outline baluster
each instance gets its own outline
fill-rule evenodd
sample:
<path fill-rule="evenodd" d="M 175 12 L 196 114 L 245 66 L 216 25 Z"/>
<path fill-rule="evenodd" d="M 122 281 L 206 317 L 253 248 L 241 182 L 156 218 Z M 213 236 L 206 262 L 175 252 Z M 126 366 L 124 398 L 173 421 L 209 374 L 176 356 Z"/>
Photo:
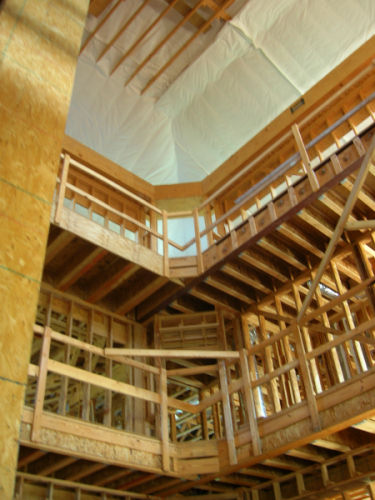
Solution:
<path fill-rule="evenodd" d="M 47 325 L 44 330 L 39 366 L 39 372 L 36 391 L 35 403 L 31 436 L 31 441 L 38 441 L 40 437 L 41 419 L 43 409 L 46 387 L 48 367 L 48 361 L 50 352 L 51 338 L 51 330 Z"/>
<path fill-rule="evenodd" d="M 66 189 L 66 185 L 69 171 L 70 161 L 70 156 L 67 154 L 65 154 L 61 173 L 59 190 L 58 194 L 54 220 L 56 224 L 59 224 L 61 220 L 62 209 L 63 207 Z"/>

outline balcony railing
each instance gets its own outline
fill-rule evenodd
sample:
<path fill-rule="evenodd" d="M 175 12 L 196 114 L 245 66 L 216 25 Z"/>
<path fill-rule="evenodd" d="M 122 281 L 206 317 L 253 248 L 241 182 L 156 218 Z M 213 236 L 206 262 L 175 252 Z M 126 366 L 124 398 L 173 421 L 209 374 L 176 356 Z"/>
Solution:
<path fill-rule="evenodd" d="M 174 212 L 165 211 L 118 183 L 72 158 L 66 152 L 62 156 L 62 165 L 58 185 L 54 218 L 55 223 L 60 223 L 63 206 L 126 238 L 163 256 L 163 275 L 174 277 L 196 276 L 208 269 L 250 238 L 262 234 L 266 227 L 275 223 L 285 214 L 311 197 L 317 197 L 332 184 L 334 177 L 339 182 L 346 171 L 346 167 L 364 154 L 366 146 L 358 139 L 357 135 L 365 136 L 365 130 L 374 124 L 374 114 L 371 107 L 375 99 L 375 93 L 372 93 L 333 124 L 304 146 L 297 126 L 293 128 L 297 152 L 262 180 L 241 195 L 221 214 L 217 209 L 215 201 L 247 172 L 247 167 L 193 210 Z M 179 242 L 173 234 L 173 222 L 176 218 L 183 232 L 194 235 L 186 243 Z M 323 148 L 324 152 L 312 158 L 308 152 L 312 150 L 314 155 Z M 359 116 L 354 127 L 352 120 L 354 116 Z"/>

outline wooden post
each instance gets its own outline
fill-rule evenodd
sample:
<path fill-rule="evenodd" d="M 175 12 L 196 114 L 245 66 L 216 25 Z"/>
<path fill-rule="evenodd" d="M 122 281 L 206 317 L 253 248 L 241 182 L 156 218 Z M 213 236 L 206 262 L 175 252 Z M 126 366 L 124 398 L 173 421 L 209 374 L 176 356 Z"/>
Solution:
<path fill-rule="evenodd" d="M 306 397 L 312 423 L 313 430 L 316 431 L 320 430 L 320 424 L 318 411 L 315 397 L 308 367 L 303 346 L 301 331 L 298 325 L 295 329 L 295 339 L 297 356 L 299 361 L 301 375 L 305 389 Z"/>
<path fill-rule="evenodd" d="M 282 500 L 282 498 L 280 484 L 279 482 L 273 482 L 274 498 L 276 500 Z"/>
<path fill-rule="evenodd" d="M 356 326 L 353 319 L 349 304 L 347 300 L 342 301 L 342 306 L 345 316 L 349 330 L 355 330 Z M 338 293 L 341 295 L 345 293 L 345 290 L 343 285 L 341 279 L 336 263 L 332 261 L 331 263 L 331 267 L 334 277 Z M 354 343 L 356 353 L 359 361 L 360 366 L 362 371 L 367 371 L 367 365 L 363 353 L 362 348 L 359 343 L 359 342 L 354 340 L 353 345 Z"/>
<path fill-rule="evenodd" d="M 375 482 L 370 482 L 368 485 L 368 489 L 371 499 L 371 500 L 375 500 Z"/>
<path fill-rule="evenodd" d="M 312 380 L 314 384 L 316 392 L 318 393 L 322 392 L 322 390 L 317 364 L 315 359 L 311 359 L 310 363 L 312 376 Z M 310 336 L 307 327 L 302 327 L 300 331 L 305 342 L 307 351 L 308 352 L 312 350 L 312 345 Z M 296 305 L 296 310 L 300 311 L 302 307 L 302 303 L 299 290 L 297 285 L 294 284 L 292 285 L 294 298 Z M 304 352 L 304 350 L 302 344 L 302 348 Z"/>
<path fill-rule="evenodd" d="M 83 386 L 82 411 L 82 417 L 85 421 L 90 419 L 90 411 L 91 389 L 91 385 L 86 382 Z M 93 343 L 93 311 L 91 308 L 88 312 L 87 333 L 87 340 L 90 345 L 94 344 Z M 92 373 L 92 352 L 85 351 L 85 360 L 84 369 Z"/>
<path fill-rule="evenodd" d="M 68 377 L 64 376 L 61 381 L 61 385 L 59 401 L 58 408 L 58 413 L 65 415 L 66 413 L 66 409 L 68 389 Z M 69 306 L 69 312 L 67 318 L 67 322 L 66 335 L 70 337 L 72 336 L 73 314 L 73 301 L 70 301 Z M 71 347 L 69 344 L 62 347 L 65 351 L 64 357 L 64 361 L 67 365 L 70 363 Z"/>
<path fill-rule="evenodd" d="M 166 369 L 161 367 L 160 370 L 160 394 L 161 402 L 160 406 L 161 410 L 161 427 L 162 461 L 162 467 L 165 472 L 170 472 L 170 467 L 169 460 L 170 462 L 169 451 L 169 443 L 168 420 L 168 406 L 167 383 L 167 374 Z"/>
<path fill-rule="evenodd" d="M 313 191 L 317 191 L 319 188 L 319 183 L 317 179 L 314 171 L 312 168 L 310 160 L 301 136 L 299 128 L 297 124 L 292 125 L 292 132 L 294 136 L 297 146 L 299 152 L 301 157 L 303 168 L 307 175 Z"/>
<path fill-rule="evenodd" d="M 112 424 L 112 392 L 108 389 L 105 393 L 104 409 L 103 424 L 110 427 Z M 113 347 L 113 319 L 109 315 L 108 320 L 108 329 L 106 343 L 107 347 Z M 106 377 L 112 379 L 113 371 L 113 361 L 110 359 L 106 359 L 105 362 Z"/>
<path fill-rule="evenodd" d="M 41 422 L 41 416 L 43 411 L 43 407 L 46 387 L 49 353 L 50 353 L 51 335 L 51 329 L 47 326 L 44 330 L 43 340 L 41 349 L 39 367 L 39 375 L 37 383 L 36 395 L 31 438 L 32 441 L 38 441 L 40 436 Z"/>
<path fill-rule="evenodd" d="M 211 208 L 210 203 L 209 205 L 207 205 L 205 210 L 204 212 L 204 216 L 206 228 L 212 225 L 212 221 Z M 208 246 L 210 246 L 214 244 L 214 239 L 213 232 L 211 229 L 207 234 Z"/>
<path fill-rule="evenodd" d="M 204 440 L 208 440 L 209 438 L 208 426 L 206 409 L 203 409 L 201 413 L 202 436 L 202 437 Z M 200 392 L 200 398 L 201 400 L 204 399 L 205 391 L 203 390 L 201 391 Z"/>
<path fill-rule="evenodd" d="M 241 319 L 242 325 L 244 344 L 248 352 L 250 351 L 251 347 L 249 332 L 249 326 L 245 318 L 243 316 Z M 264 416 L 263 413 L 262 403 L 260 393 L 260 392 L 257 388 L 254 395 L 254 402 L 256 414 L 256 417 Z M 255 355 L 254 357 L 251 353 L 248 357 L 248 361 L 250 372 L 250 380 L 256 380 L 257 371 L 256 373 Z"/>
<path fill-rule="evenodd" d="M 230 465 L 234 465 L 237 464 L 237 459 L 234 438 L 232 416 L 230 404 L 230 400 L 228 386 L 226 370 L 225 361 L 223 360 L 218 360 L 219 367 L 220 385 L 222 393 L 222 399 L 224 419 L 225 430 L 228 449 L 229 461 Z"/>
<path fill-rule="evenodd" d="M 60 224 L 62 210 L 64 202 L 65 195 L 66 189 L 66 185 L 69 171 L 70 161 L 70 156 L 65 153 L 62 169 L 59 188 L 57 198 L 55 214 L 54 220 L 56 224 Z"/>
<path fill-rule="evenodd" d="M 22 500 L 24 497 L 23 492 L 24 478 L 22 477 L 18 477 L 16 481 L 15 492 L 14 496 L 14 500 Z"/>
<path fill-rule="evenodd" d="M 271 401 L 273 405 L 274 412 L 279 412 L 281 409 L 277 380 L 276 378 L 272 378 L 269 383 L 271 391 Z M 272 347 L 268 345 L 265 349 L 265 356 L 266 366 L 265 372 L 270 373 L 274 370 L 272 354 Z M 267 335 L 265 319 L 262 313 L 258 309 L 259 327 L 262 340 L 267 340 Z"/>
<path fill-rule="evenodd" d="M 202 274 L 204 269 L 203 259 L 202 255 L 201 246 L 200 232 L 199 223 L 199 215 L 198 208 L 195 208 L 193 212 L 194 223 L 195 237 L 197 256 L 197 268 L 198 274 Z"/>
<path fill-rule="evenodd" d="M 157 216 L 155 211 L 151 209 L 150 214 L 150 227 L 153 231 L 157 232 Z M 157 237 L 150 233 L 150 249 L 155 252 L 157 252 L 158 244 Z"/>
<path fill-rule="evenodd" d="M 262 450 L 258 427 L 257 423 L 256 412 L 253 393 L 252 389 L 246 349 L 243 349 L 239 351 L 240 353 L 240 357 L 241 371 L 243 383 L 243 389 L 246 407 L 246 411 L 248 418 L 253 450 L 254 455 L 258 455 L 261 454 Z"/>
<path fill-rule="evenodd" d="M 305 492 L 306 491 L 304 481 L 303 475 L 302 474 L 297 472 L 296 475 L 297 488 L 298 494 L 301 494 Z"/>
<path fill-rule="evenodd" d="M 289 373 L 290 381 L 293 395 L 294 399 L 294 403 L 298 403 L 301 402 L 301 397 L 298 382 L 297 375 L 295 369 L 291 369 Z M 293 361 L 293 355 L 290 347 L 289 336 L 287 335 L 283 337 L 283 343 L 286 356 L 286 359 L 288 363 Z M 277 313 L 282 317 L 284 313 L 280 297 L 275 294 L 275 304 Z M 286 328 L 286 322 L 281 320 L 279 322 L 280 329 L 282 330 Z"/>
<path fill-rule="evenodd" d="M 55 484 L 51 483 L 47 486 L 47 491 L 46 500 L 53 500 L 54 492 L 54 485 Z"/>
<path fill-rule="evenodd" d="M 336 348 L 332 348 L 329 353 L 332 358 L 334 370 L 335 370 L 336 378 L 339 383 L 344 382 L 344 377 L 340 363 L 338 354 Z M 316 289 L 316 295 L 318 307 L 324 306 L 324 302 L 321 291 L 318 286 Z M 326 312 L 322 314 L 323 325 L 328 328 L 331 327 L 328 315 Z M 331 333 L 327 333 L 327 340 L 330 341 L 334 339 L 334 337 Z M 311 274 L 312 281 L 314 277 L 313 272 Z"/>
<path fill-rule="evenodd" d="M 163 257 L 164 271 L 164 275 L 169 278 L 169 265 L 168 244 L 168 218 L 167 213 L 164 209 L 162 212 L 163 230 Z"/>

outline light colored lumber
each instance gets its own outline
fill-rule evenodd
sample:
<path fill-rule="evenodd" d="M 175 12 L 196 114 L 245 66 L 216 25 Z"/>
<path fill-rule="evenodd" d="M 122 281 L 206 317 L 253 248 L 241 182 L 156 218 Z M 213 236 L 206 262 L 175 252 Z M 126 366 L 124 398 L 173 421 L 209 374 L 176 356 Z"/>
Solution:
<path fill-rule="evenodd" d="M 48 362 L 48 370 L 54 373 L 103 388 L 103 389 L 149 401 L 157 403 L 160 403 L 160 395 L 146 389 L 138 388 L 126 383 L 117 381 L 94 373 L 89 373 L 82 369 L 64 364 L 51 359 Z"/>
<path fill-rule="evenodd" d="M 64 202 L 65 195 L 68 176 L 71 158 L 68 154 L 65 154 L 62 167 L 60 182 L 58 191 L 56 208 L 55 212 L 54 221 L 56 224 L 60 224 L 62 210 Z"/>
<path fill-rule="evenodd" d="M 160 370 L 160 398 L 161 404 L 160 408 L 161 428 L 162 454 L 162 463 L 163 469 L 166 473 L 170 470 L 169 443 L 168 418 L 168 405 L 167 382 L 167 374 L 165 368 L 161 367 Z"/>
<path fill-rule="evenodd" d="M 106 356 L 130 356 L 128 357 L 136 356 L 170 358 L 186 358 L 194 359 L 198 358 L 203 359 L 207 358 L 208 359 L 212 358 L 217 359 L 235 359 L 239 358 L 239 351 L 219 351 L 201 350 L 197 351 L 193 350 L 178 350 L 156 349 L 139 349 L 117 348 L 105 348 L 104 352 Z"/>
<path fill-rule="evenodd" d="M 67 488 L 77 489 L 78 488 L 83 491 L 100 493 L 104 493 L 113 496 L 121 497 L 126 498 L 158 500 L 160 498 L 151 495 L 147 495 L 128 491 L 123 491 L 95 486 L 90 484 L 85 483 L 81 483 L 54 478 L 48 477 L 39 476 L 23 472 L 17 472 L 17 477 L 23 478 L 29 482 L 43 483 L 50 484 Z"/>
<path fill-rule="evenodd" d="M 41 417 L 43 410 L 44 400 L 46 387 L 48 368 L 50 347 L 51 343 L 51 330 L 48 326 L 45 327 L 41 350 L 39 368 L 39 375 L 37 385 L 36 394 L 31 437 L 32 441 L 38 441 L 40 436 L 41 424 Z"/>
<path fill-rule="evenodd" d="M 237 464 L 237 460 L 236 451 L 234 440 L 233 426 L 232 415 L 230 405 L 230 399 L 228 387 L 228 383 L 225 363 L 224 360 L 220 360 L 218 364 L 219 364 L 219 370 L 220 384 L 222 395 L 222 400 L 224 416 L 224 423 L 226 435 L 227 447 L 228 445 L 229 463 L 232 465 Z"/>

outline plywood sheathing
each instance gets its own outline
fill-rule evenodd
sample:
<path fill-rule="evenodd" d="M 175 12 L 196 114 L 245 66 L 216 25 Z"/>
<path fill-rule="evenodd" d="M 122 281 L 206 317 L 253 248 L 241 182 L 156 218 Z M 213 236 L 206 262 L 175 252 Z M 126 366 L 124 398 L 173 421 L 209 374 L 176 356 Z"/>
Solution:
<path fill-rule="evenodd" d="M 1 445 L 0 464 L 0 497 L 5 500 L 12 498 L 19 426 L 34 318 L 43 263 L 44 252 L 49 226 L 49 216 L 66 120 L 79 47 L 88 6 L 88 0 L 51 1 L 29 0 L 4 0 L 0 14 L 0 138 L 1 149 L 0 170 L 0 231 L 2 235 L 0 246 L 0 295 L 2 299 L 2 313 L 0 321 L 0 353 L 1 413 L 0 441 Z"/>

